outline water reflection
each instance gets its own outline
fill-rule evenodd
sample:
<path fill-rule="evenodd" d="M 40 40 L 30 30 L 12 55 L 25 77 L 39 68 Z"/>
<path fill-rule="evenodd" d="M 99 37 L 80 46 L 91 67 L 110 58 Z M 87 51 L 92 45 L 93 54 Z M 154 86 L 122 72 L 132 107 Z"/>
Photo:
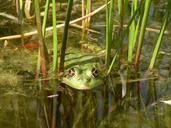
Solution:
<path fill-rule="evenodd" d="M 151 87 L 153 88 L 144 89 L 142 90 L 134 84 L 128 86 L 128 90 L 127 95 L 123 98 L 119 99 L 115 97 L 119 97 L 117 91 L 118 87 L 114 87 L 115 93 L 108 87 L 103 85 L 100 89 L 82 92 L 74 90 L 68 92 L 70 93 L 61 94 L 61 101 L 60 105 L 58 109 L 58 113 L 61 118 L 58 122 L 58 127 L 103 127 L 119 128 L 136 127 L 157 127 L 159 128 L 164 127 L 168 127 L 171 125 L 168 125 L 171 118 L 169 106 L 159 103 L 159 99 L 169 92 L 169 94 L 171 90 L 167 90 L 161 95 L 162 88 L 159 90 L 156 89 L 154 84 L 157 81 L 151 80 L 147 81 L 145 86 Z M 143 97 L 143 92 L 148 93 L 148 97 Z M 160 93 L 160 97 L 155 96 Z M 163 118 L 163 116 L 166 117 L 167 118 Z M 148 99 L 148 102 L 145 101 Z M 116 85 L 121 86 L 122 85 Z"/>
<path fill-rule="evenodd" d="M 171 95 L 170 81 L 162 80 L 150 80 L 146 81 L 143 81 L 143 88 L 139 88 L 136 83 L 138 82 L 127 85 L 127 91 L 126 96 L 122 98 L 122 93 L 117 92 L 120 86 L 121 88 L 121 84 L 115 84 L 113 87 L 105 85 L 102 85 L 92 90 L 86 91 L 81 91 L 75 90 L 65 85 L 64 85 L 60 91 L 57 91 L 57 100 L 56 123 L 57 127 L 66 128 L 75 127 L 75 128 L 79 127 L 83 128 L 92 127 L 98 127 L 102 128 L 107 127 L 115 128 L 142 127 L 140 128 L 147 127 L 163 128 L 167 127 L 169 128 L 171 120 L 171 111 L 170 106 L 159 102 L 162 99 L 171 98 L 170 93 Z M 1 85 L 0 92 L 0 127 L 9 128 L 46 128 L 51 127 L 52 117 L 52 98 L 47 97 L 51 91 L 41 88 L 40 90 L 38 82 L 29 82 L 16 87 L 16 86 Z M 167 85 L 169 86 L 162 86 Z"/>
<path fill-rule="evenodd" d="M 44 124 L 46 124 L 43 122 L 45 122 L 43 118 L 43 112 L 40 97 L 38 96 L 38 92 L 36 88 L 33 86 L 24 86 L 22 87 L 21 85 L 17 87 L 15 86 L 4 85 L 3 87 L 1 84 L 0 93 L 1 91 L 0 98 L 0 127 L 5 128 L 38 128 L 43 127 L 41 128 L 46 128 Z"/>

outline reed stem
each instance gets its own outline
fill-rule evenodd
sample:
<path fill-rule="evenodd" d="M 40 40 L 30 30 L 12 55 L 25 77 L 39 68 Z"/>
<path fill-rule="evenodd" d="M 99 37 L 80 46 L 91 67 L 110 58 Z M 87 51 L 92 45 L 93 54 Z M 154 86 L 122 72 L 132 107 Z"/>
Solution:
<path fill-rule="evenodd" d="M 54 0 L 52 0 L 52 5 L 53 13 L 52 18 L 53 18 L 52 22 L 53 26 L 53 72 L 56 72 L 58 68 L 58 43 L 57 36 L 57 32 L 56 23 L 57 25 L 56 16 L 56 1 Z"/>
<path fill-rule="evenodd" d="M 135 61 L 135 65 L 136 69 L 138 68 L 139 64 L 140 56 L 143 42 L 145 31 L 146 26 L 148 18 L 149 10 L 150 10 L 151 0 L 146 0 L 145 3 L 145 7 L 144 14 L 143 14 L 141 26 L 140 31 L 140 35 L 138 43 L 138 47 L 136 53 Z"/>
<path fill-rule="evenodd" d="M 82 0 L 82 17 L 86 16 L 85 15 L 85 0 Z M 82 20 L 82 32 L 84 36 L 85 28 L 85 20 Z"/>
<path fill-rule="evenodd" d="M 111 0 L 109 10 L 108 9 L 108 0 L 105 1 L 106 7 L 106 67 L 108 70 L 111 60 L 111 46 L 113 38 L 113 18 L 114 12 L 113 14 L 114 10 L 114 0 Z"/>
<path fill-rule="evenodd" d="M 168 18 L 169 14 L 169 13 L 168 9 L 164 17 L 163 24 L 160 31 L 156 44 L 153 52 L 149 67 L 149 70 L 152 70 L 156 61 L 160 46 L 161 46 L 161 42 L 164 34 L 164 30 L 165 30 Z"/>
<path fill-rule="evenodd" d="M 65 21 L 64 34 L 63 35 L 62 46 L 61 50 L 60 63 L 59 68 L 60 72 L 63 72 L 64 68 L 65 53 L 67 41 L 68 32 L 69 24 L 71 13 L 73 2 L 73 0 L 68 0 L 67 15 Z"/>
<path fill-rule="evenodd" d="M 132 63 L 133 50 L 134 48 L 137 35 L 137 32 L 136 29 L 137 31 L 136 27 L 137 26 L 138 28 L 139 22 L 138 22 L 136 26 L 136 18 L 137 17 L 134 17 L 130 26 L 129 31 L 129 36 L 128 51 L 128 62 Z M 134 0 L 132 6 L 131 15 L 132 17 L 137 9 L 138 0 L 137 2 L 137 0 Z M 137 20 L 139 21 L 141 20 Z"/>
<path fill-rule="evenodd" d="M 47 19 L 49 7 L 50 1 L 48 0 L 46 0 L 45 11 L 43 19 L 42 27 L 42 31 L 43 37 L 45 36 L 46 28 Z"/>
<path fill-rule="evenodd" d="M 39 39 L 40 56 L 41 68 L 42 74 L 44 78 L 47 76 L 47 50 L 45 46 L 44 40 L 42 32 L 41 24 L 40 13 L 39 1 L 38 0 L 34 0 L 35 7 L 36 21 L 38 33 Z"/>

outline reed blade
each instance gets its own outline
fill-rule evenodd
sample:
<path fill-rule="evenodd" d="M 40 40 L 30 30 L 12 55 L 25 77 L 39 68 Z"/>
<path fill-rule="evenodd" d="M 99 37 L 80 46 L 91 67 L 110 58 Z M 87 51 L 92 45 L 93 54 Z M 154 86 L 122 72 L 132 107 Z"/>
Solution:
<path fill-rule="evenodd" d="M 61 50 L 60 63 L 59 68 L 60 72 L 63 72 L 64 68 L 65 53 L 67 41 L 68 32 L 69 24 L 71 13 L 73 2 L 73 0 L 68 0 L 67 15 L 65 21 L 64 34 L 63 35 L 62 46 Z"/>
<path fill-rule="evenodd" d="M 43 35 L 42 30 L 41 26 L 42 27 L 41 23 L 40 12 L 39 2 L 40 1 L 36 0 L 34 2 L 35 7 L 36 21 L 38 32 L 39 39 L 39 43 L 40 47 L 39 45 L 40 51 L 40 61 L 42 62 L 40 62 L 42 74 L 44 78 L 47 77 L 47 63 L 48 65 L 47 61 L 48 63 L 47 51 L 46 46 L 44 42 L 44 38 Z"/>
<path fill-rule="evenodd" d="M 112 0 L 110 1 L 110 5 L 108 9 L 108 0 L 105 1 L 106 7 L 106 67 L 108 70 L 111 60 L 111 48 L 113 37 L 113 22 L 114 8 L 114 0 Z"/>
<path fill-rule="evenodd" d="M 58 67 L 58 45 L 57 32 L 56 23 L 57 25 L 56 16 L 56 1 L 54 0 L 52 0 L 52 7 L 53 11 L 52 15 L 53 21 L 52 19 L 53 29 L 53 72 L 55 73 L 57 71 Z"/>
<path fill-rule="evenodd" d="M 166 26 L 169 14 L 169 11 L 167 11 L 164 17 L 163 24 L 160 31 L 156 44 L 153 52 L 149 67 L 149 70 L 152 70 L 156 61 L 159 50 L 159 49 L 161 45 L 162 40 Z"/>
<path fill-rule="evenodd" d="M 140 30 L 140 34 L 138 42 L 138 47 L 136 52 L 135 63 L 135 67 L 138 68 L 139 64 L 140 56 L 143 42 L 145 31 L 148 18 L 148 16 L 151 4 L 151 0 L 146 0 L 145 2 L 145 6 L 144 9 L 145 7 L 144 13 L 142 19 L 141 27 Z"/>

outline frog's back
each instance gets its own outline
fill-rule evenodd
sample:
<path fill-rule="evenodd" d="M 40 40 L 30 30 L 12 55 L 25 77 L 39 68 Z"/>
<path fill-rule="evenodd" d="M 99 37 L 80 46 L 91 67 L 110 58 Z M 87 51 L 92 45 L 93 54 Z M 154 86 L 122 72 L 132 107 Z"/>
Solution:
<path fill-rule="evenodd" d="M 88 53 L 81 49 L 77 49 L 71 48 L 67 50 L 65 57 L 65 68 L 67 68 L 71 67 L 75 65 L 83 65 L 89 63 L 87 64 L 94 63 L 98 63 L 99 59 L 99 58 L 95 53 L 89 52 Z"/>

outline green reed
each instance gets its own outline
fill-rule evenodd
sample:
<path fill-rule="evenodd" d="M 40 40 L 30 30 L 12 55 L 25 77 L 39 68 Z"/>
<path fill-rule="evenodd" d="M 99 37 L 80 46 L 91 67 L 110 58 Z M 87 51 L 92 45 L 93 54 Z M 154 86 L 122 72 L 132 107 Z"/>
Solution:
<path fill-rule="evenodd" d="M 57 29 L 56 27 L 57 23 L 56 16 L 57 18 L 56 13 L 56 0 L 52 0 L 52 16 L 53 32 L 53 65 L 52 70 L 54 74 L 55 74 L 58 69 L 58 44 L 57 33 Z M 57 97 L 53 98 L 52 106 L 53 104 L 52 111 L 52 116 L 51 127 L 54 128 L 56 127 L 57 121 L 56 122 L 57 118 L 56 120 L 57 103 Z M 54 81 L 53 85 L 54 84 L 55 85 L 59 85 L 58 81 Z M 56 94 L 57 92 L 57 90 L 55 89 L 53 89 L 53 94 Z"/>
<path fill-rule="evenodd" d="M 22 28 L 23 20 L 23 0 L 16 0 L 16 5 L 18 17 L 19 24 L 21 25 Z"/>
<path fill-rule="evenodd" d="M 118 0 L 118 13 L 119 23 L 119 27 L 117 35 L 116 39 L 117 37 L 117 47 L 116 48 L 119 52 L 119 58 L 121 58 L 123 57 L 123 48 L 124 34 L 124 28 L 123 28 L 125 16 L 125 9 L 126 5 L 125 7 L 125 1 L 123 0 Z M 120 60 L 122 59 L 118 59 Z"/>
<path fill-rule="evenodd" d="M 140 57 L 142 47 L 145 31 L 148 18 L 148 16 L 151 4 L 151 0 L 146 0 L 145 2 L 144 11 L 141 24 L 140 30 L 140 34 L 138 42 L 138 47 L 136 52 L 135 63 L 136 68 L 138 68 Z"/>
<path fill-rule="evenodd" d="M 92 1 L 91 0 L 87 0 L 86 3 L 86 15 L 88 15 L 91 11 L 91 3 Z M 91 22 L 90 24 L 91 17 L 90 17 L 85 20 L 85 24 L 86 28 L 90 28 Z"/>
<path fill-rule="evenodd" d="M 119 37 L 120 42 L 118 43 L 122 43 L 120 45 L 122 44 L 123 38 L 123 26 L 125 11 L 125 6 L 126 8 L 125 3 L 125 1 L 123 0 L 118 0 L 118 12 L 120 25 L 118 26 L 120 26 L 119 31 L 120 39 Z"/>
<path fill-rule="evenodd" d="M 138 33 L 139 23 L 140 23 L 140 19 L 139 17 L 137 25 L 136 23 L 136 17 L 134 17 L 129 28 L 129 31 L 128 42 L 129 40 L 128 45 L 128 60 L 131 64 L 132 62 L 133 54 L 133 50 L 136 42 L 136 38 Z M 135 13 L 137 9 L 137 7 L 138 1 L 136 0 L 134 0 L 132 4 L 131 12 L 131 16 L 132 18 Z"/>
<path fill-rule="evenodd" d="M 53 71 L 56 72 L 58 68 L 58 45 L 57 34 L 56 23 L 57 25 L 56 21 L 57 23 L 56 18 L 56 1 L 54 0 L 52 0 L 52 10 L 53 8 L 52 13 L 52 17 L 53 21 L 52 19 L 53 29 Z"/>
<path fill-rule="evenodd" d="M 107 64 L 108 66 L 110 62 L 109 57 L 110 59 L 110 55 L 108 51 L 109 51 L 109 35 L 108 37 L 109 33 L 108 35 L 109 31 L 109 20 L 108 16 L 109 18 L 108 9 L 108 0 L 105 0 L 106 8 L 106 50 L 105 48 L 106 52 L 106 67 L 108 67 Z"/>
<path fill-rule="evenodd" d="M 106 67 L 108 70 L 111 60 L 111 49 L 113 37 L 113 23 L 114 7 L 114 0 L 112 0 L 110 1 L 110 5 L 108 8 L 108 0 L 105 0 L 106 8 Z"/>
<path fill-rule="evenodd" d="M 138 7 L 138 0 L 134 0 L 133 2 L 132 0 L 131 15 L 131 19 L 129 23 L 128 21 L 128 28 L 129 32 L 128 39 L 128 62 L 133 63 L 131 62 L 135 59 L 135 66 L 138 67 L 140 59 L 141 50 L 143 45 L 143 42 L 146 26 L 148 19 L 149 10 L 151 6 L 151 0 L 142 0 Z M 110 73 L 116 59 L 116 56 L 120 54 L 117 50 L 116 54 L 117 53 L 112 59 L 111 55 L 111 51 L 113 44 L 113 34 L 114 28 L 113 29 L 114 8 L 114 4 L 115 6 L 114 0 L 112 0 L 108 4 L 109 0 L 105 0 L 106 8 L 105 12 L 106 14 L 106 34 L 105 32 L 106 40 L 105 44 L 106 50 L 106 55 L 105 59 L 106 67 L 108 71 L 108 75 Z M 40 12 L 36 4 L 39 0 L 35 0 L 35 7 L 37 24 L 39 36 L 40 42 L 40 46 L 43 48 L 40 48 L 40 53 L 39 53 L 41 57 L 37 60 L 40 62 L 41 61 L 40 65 L 42 65 L 42 62 L 45 63 L 46 53 L 47 50 L 44 41 L 45 31 L 47 18 L 49 7 L 49 0 L 46 1 L 45 10 L 45 14 L 43 19 L 42 30 L 39 30 L 41 27 Z M 58 42 L 57 38 L 56 19 L 56 1 L 52 0 L 52 4 L 53 30 L 53 71 L 56 72 L 58 68 Z M 59 68 L 60 66 L 60 70 L 63 70 L 64 66 L 64 60 L 67 38 L 68 29 L 70 16 L 71 14 L 73 0 L 72 1 L 68 1 L 68 6 L 66 19 L 65 24 L 63 40 Z M 152 69 L 156 60 L 157 55 L 163 35 L 163 32 L 166 25 L 165 20 L 163 26 L 161 29 L 154 52 L 152 56 L 151 61 L 148 69 Z M 123 29 L 125 9 L 127 8 L 127 0 L 118 0 L 118 13 L 120 20 L 120 29 Z M 91 9 L 91 0 L 87 0 L 86 3 L 86 14 L 90 13 Z M 136 51 L 135 58 L 132 57 L 134 57 L 133 52 L 135 49 L 135 45 L 137 40 L 138 40 L 137 45 L 138 46 Z M 88 20 L 84 20 L 87 22 L 84 22 L 86 27 L 89 26 Z M 124 34 L 120 34 L 122 40 L 123 39 L 125 35 Z M 46 66 L 39 66 L 43 69 L 42 70 L 46 69 Z M 21 3 L 19 4 L 22 4 L 22 0 Z M 122 51 L 122 46 L 121 49 Z"/>
<path fill-rule="evenodd" d="M 82 0 L 82 17 L 85 16 L 85 0 Z M 85 20 L 82 20 L 82 39 L 84 37 L 85 27 Z"/>
<path fill-rule="evenodd" d="M 59 69 L 62 73 L 64 69 L 64 67 L 65 53 L 67 41 L 68 31 L 70 18 L 72 9 L 73 1 L 74 0 L 68 0 L 67 13 L 65 21 L 65 24 L 63 37 L 62 44 L 61 53 L 60 60 Z"/>
<path fill-rule="evenodd" d="M 42 30 L 41 26 L 42 27 L 41 23 L 40 12 L 39 2 L 40 1 L 36 0 L 34 2 L 35 7 L 36 21 L 38 33 L 39 38 L 40 56 L 40 65 L 43 77 L 46 77 L 47 75 L 47 66 L 48 62 L 47 55 L 47 51 L 46 46 L 44 42 L 44 38 L 43 35 Z"/>
<path fill-rule="evenodd" d="M 19 30 L 20 33 L 23 33 L 23 22 L 24 24 L 23 20 L 24 22 L 24 16 L 23 12 L 24 8 L 23 10 L 23 4 L 24 4 L 23 0 L 16 0 L 16 9 L 18 18 Z M 24 41 L 24 40 L 22 37 L 21 40 L 22 44 Z"/>
<path fill-rule="evenodd" d="M 46 0 L 45 9 L 43 20 L 42 27 L 43 38 L 45 35 L 46 30 L 44 29 L 46 29 L 46 25 L 48 16 L 48 12 L 49 8 L 50 0 Z"/>
<path fill-rule="evenodd" d="M 157 40 L 156 43 L 152 56 L 149 67 L 150 70 L 153 69 L 154 65 L 156 61 L 159 50 L 159 49 L 161 45 L 162 40 L 166 26 L 169 15 L 169 11 L 167 9 L 167 12 L 165 14 L 162 26 L 160 30 L 160 32 Z"/>
<path fill-rule="evenodd" d="M 49 0 L 47 0 L 46 3 L 45 7 L 45 11 L 43 19 L 42 28 L 42 34 L 44 38 L 45 36 L 45 35 L 46 29 L 45 31 L 46 27 L 47 19 L 49 7 L 49 2 L 50 4 Z M 38 53 L 37 66 L 36 72 L 37 72 L 36 77 L 37 79 L 40 72 L 41 64 L 40 50 L 39 48 Z"/>
<path fill-rule="evenodd" d="M 89 0 L 84 1 L 86 0 L 82 0 L 82 17 L 89 14 L 90 12 L 91 14 L 92 6 L 92 2 L 93 1 Z M 85 33 L 86 28 L 89 28 L 90 30 L 91 24 L 91 15 L 90 17 L 86 18 L 88 19 L 82 20 L 82 39 L 84 39 Z"/>
<path fill-rule="evenodd" d="M 118 55 L 118 51 L 117 50 L 113 58 L 108 70 L 107 69 L 107 74 L 105 75 L 109 75 L 112 70 L 112 68 L 115 62 Z"/>

